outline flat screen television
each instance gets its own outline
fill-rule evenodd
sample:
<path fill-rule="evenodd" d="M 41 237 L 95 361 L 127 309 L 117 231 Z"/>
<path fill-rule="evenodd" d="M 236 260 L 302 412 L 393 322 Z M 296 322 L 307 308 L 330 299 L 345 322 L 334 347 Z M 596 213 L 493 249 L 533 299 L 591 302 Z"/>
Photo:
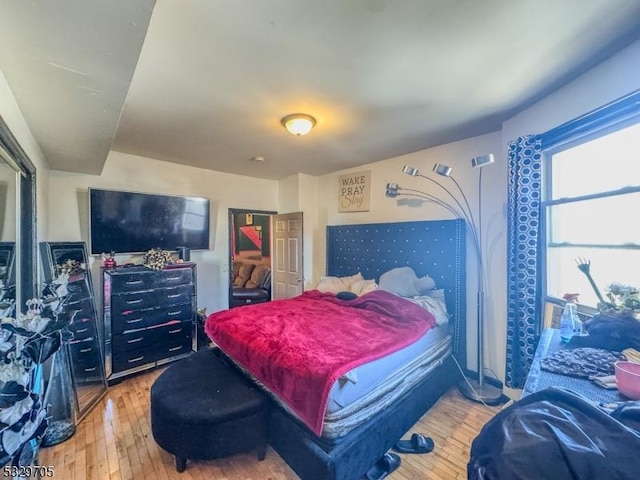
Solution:
<path fill-rule="evenodd" d="M 139 193 L 89 188 L 90 225 L 90 253 L 96 255 L 107 252 L 126 253 L 140 253 L 155 248 L 173 251 L 180 245 L 193 250 L 209 249 L 209 235 L 210 201 L 206 198 Z"/>

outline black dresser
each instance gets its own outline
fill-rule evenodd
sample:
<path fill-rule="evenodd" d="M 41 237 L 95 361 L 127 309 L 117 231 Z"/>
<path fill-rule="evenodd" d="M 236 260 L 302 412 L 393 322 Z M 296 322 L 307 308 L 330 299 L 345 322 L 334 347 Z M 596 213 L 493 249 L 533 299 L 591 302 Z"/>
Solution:
<path fill-rule="evenodd" d="M 182 358 L 198 348 L 195 329 L 197 303 L 196 298 L 196 265 L 192 263 L 183 263 L 166 267 L 159 271 L 140 266 L 122 267 L 103 269 L 103 300 L 105 331 L 105 357 L 107 380 L 111 383 L 128 375 Z"/>

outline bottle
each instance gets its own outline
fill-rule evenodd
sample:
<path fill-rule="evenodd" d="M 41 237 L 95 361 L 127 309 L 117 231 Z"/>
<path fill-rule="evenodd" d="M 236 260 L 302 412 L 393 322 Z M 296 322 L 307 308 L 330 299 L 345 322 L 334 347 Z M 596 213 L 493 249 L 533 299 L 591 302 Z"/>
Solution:
<path fill-rule="evenodd" d="M 563 310 L 560 320 L 560 333 L 561 339 L 564 343 L 568 343 L 574 334 L 574 322 L 572 316 L 572 310 L 575 314 L 576 305 L 572 303 L 566 303 Z"/>
<path fill-rule="evenodd" d="M 580 319 L 577 313 L 577 305 L 574 303 L 570 303 L 571 307 L 571 315 L 573 330 L 573 336 L 580 336 L 585 334 L 584 332 L 583 323 Z"/>

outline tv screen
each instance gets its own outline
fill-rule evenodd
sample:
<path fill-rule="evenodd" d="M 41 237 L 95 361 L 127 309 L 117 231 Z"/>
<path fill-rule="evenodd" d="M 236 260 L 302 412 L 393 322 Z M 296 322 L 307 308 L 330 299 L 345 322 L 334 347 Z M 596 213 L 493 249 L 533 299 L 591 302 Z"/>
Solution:
<path fill-rule="evenodd" d="M 91 188 L 89 192 L 90 222 L 90 254 L 99 254 L 113 251 L 117 253 L 134 253 L 145 252 L 154 247 L 173 251 L 180 245 L 194 250 L 209 249 L 209 217 L 210 201 L 206 198 L 151 194 L 104 190 Z"/>

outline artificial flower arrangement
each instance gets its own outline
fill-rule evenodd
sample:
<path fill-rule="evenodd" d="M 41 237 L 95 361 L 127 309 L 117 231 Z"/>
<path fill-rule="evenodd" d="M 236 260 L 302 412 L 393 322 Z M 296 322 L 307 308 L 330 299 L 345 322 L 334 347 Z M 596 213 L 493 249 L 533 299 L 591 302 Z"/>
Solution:
<path fill-rule="evenodd" d="M 601 313 L 605 313 L 610 315 L 617 314 L 630 314 L 635 317 L 640 313 L 640 290 L 635 287 L 618 283 L 612 283 L 607 288 L 606 299 L 599 302 L 598 309 Z"/>
<path fill-rule="evenodd" d="M 53 355 L 70 336 L 67 328 L 74 315 L 61 315 L 67 295 L 68 273 L 61 273 L 51 284 L 46 286 L 42 297 L 28 300 L 26 313 L 14 315 L 15 303 L 9 291 L 1 286 L 0 307 L 0 465 L 27 466 L 33 463 L 40 443 L 47 429 L 47 407 L 42 403 L 43 386 L 38 373 L 43 363 Z"/>
<path fill-rule="evenodd" d="M 152 248 L 144 254 L 142 264 L 147 267 L 156 270 L 162 270 L 165 266 L 170 265 L 177 262 L 170 251 L 169 251 L 158 248 Z"/>

